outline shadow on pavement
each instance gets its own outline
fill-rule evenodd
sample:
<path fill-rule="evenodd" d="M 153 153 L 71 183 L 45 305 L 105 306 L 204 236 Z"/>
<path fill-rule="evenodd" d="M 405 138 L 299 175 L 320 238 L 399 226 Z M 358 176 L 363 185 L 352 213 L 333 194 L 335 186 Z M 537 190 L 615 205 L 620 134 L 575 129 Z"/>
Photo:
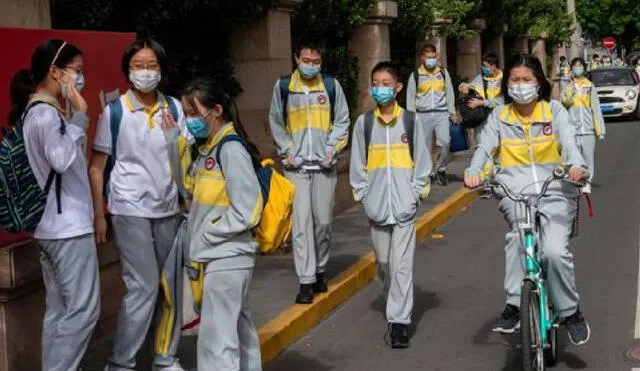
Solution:
<path fill-rule="evenodd" d="M 268 363 L 264 368 L 265 371 L 275 371 L 296 370 L 300 370 L 300 365 L 304 365 L 304 371 L 329 371 L 334 369 L 333 366 L 326 364 L 317 358 L 312 358 L 304 356 L 298 352 L 287 350 L 278 357 L 277 362 Z"/>

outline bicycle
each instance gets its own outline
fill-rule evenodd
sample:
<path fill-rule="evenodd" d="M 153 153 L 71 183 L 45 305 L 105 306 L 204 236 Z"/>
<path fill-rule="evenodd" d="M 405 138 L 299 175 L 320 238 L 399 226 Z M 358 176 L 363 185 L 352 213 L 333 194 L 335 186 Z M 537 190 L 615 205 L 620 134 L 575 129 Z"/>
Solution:
<path fill-rule="evenodd" d="M 524 233 L 524 245 L 526 274 L 523 280 L 522 287 L 520 309 L 520 326 L 522 358 L 524 371 L 544 371 L 546 366 L 553 366 L 557 363 L 559 315 L 555 313 L 549 299 L 548 290 L 546 284 L 546 275 L 544 271 L 536 235 L 539 228 L 539 218 L 536 210 L 540 200 L 546 193 L 550 184 L 554 181 L 563 181 L 578 186 L 582 186 L 582 184 L 568 179 L 567 171 L 562 167 L 558 167 L 554 171 L 552 176 L 545 180 L 539 195 L 527 195 L 515 194 L 502 182 L 493 180 L 484 185 L 490 190 L 501 189 L 506 197 L 517 203 L 525 204 L 525 221 L 519 224 L 519 229 Z"/>

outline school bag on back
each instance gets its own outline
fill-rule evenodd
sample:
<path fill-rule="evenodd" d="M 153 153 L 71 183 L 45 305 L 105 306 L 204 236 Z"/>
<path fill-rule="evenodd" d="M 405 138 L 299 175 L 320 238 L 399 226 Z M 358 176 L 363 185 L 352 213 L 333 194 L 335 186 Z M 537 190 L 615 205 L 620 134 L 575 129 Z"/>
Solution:
<path fill-rule="evenodd" d="M 61 214 L 61 175 L 52 169 L 49 174 L 44 189 L 40 187 L 29 163 L 24 141 L 23 130 L 24 120 L 29 110 L 39 104 L 50 104 L 43 101 L 35 101 L 28 104 L 20 120 L 10 129 L 5 129 L 2 141 L 0 145 L 0 226 L 7 231 L 13 233 L 32 231 L 36 229 L 43 215 L 49 191 L 55 180 L 55 189 L 58 213 Z M 65 121 L 60 117 L 60 134 L 65 135 Z"/>
<path fill-rule="evenodd" d="M 291 214 L 295 190 L 295 185 L 272 168 L 273 161 L 267 159 L 261 163 L 252 156 L 253 165 L 259 182 L 264 204 L 261 218 L 259 224 L 253 229 L 261 252 L 266 253 L 275 251 L 290 235 L 292 223 Z M 245 140 L 241 137 L 235 134 L 224 136 L 217 147 L 216 156 L 216 161 L 220 164 L 220 152 L 223 145 L 228 142 L 233 141 L 239 142 L 251 153 Z"/>

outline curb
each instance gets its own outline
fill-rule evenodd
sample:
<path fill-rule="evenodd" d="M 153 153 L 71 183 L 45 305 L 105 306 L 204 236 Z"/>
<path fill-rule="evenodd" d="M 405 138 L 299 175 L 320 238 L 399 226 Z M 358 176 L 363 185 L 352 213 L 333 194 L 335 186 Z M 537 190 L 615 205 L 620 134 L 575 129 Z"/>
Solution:
<path fill-rule="evenodd" d="M 274 318 L 260 328 L 259 332 L 262 362 L 266 363 L 277 357 L 286 347 L 299 338 L 323 319 L 328 314 L 376 277 L 375 256 L 371 251 L 357 262 L 329 282 L 329 291 L 314 298 L 313 305 L 294 305 L 282 311 Z M 418 218 L 416 227 L 417 241 L 422 241 L 429 234 L 465 209 L 467 205 L 479 196 L 480 191 L 472 191 L 462 188 L 455 192 L 444 201 Z"/>

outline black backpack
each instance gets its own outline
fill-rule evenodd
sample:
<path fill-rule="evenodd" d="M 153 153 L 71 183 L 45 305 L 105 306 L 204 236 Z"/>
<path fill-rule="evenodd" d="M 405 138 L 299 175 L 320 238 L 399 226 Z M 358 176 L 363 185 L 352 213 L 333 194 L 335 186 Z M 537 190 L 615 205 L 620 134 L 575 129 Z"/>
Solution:
<path fill-rule="evenodd" d="M 406 133 L 411 157 L 413 160 L 414 144 L 414 137 L 415 129 L 416 113 L 414 112 L 405 110 L 403 114 L 403 121 L 405 128 Z M 374 111 L 370 111 L 364 114 L 364 126 L 365 148 L 365 157 L 368 161 L 368 150 L 371 139 L 374 122 Z"/>
<path fill-rule="evenodd" d="M 470 89 L 469 95 L 457 98 L 456 106 L 462 120 L 462 125 L 467 128 L 475 128 L 483 124 L 487 119 L 492 110 L 491 108 L 483 106 L 472 108 L 468 107 L 468 102 L 472 99 L 482 99 L 482 96 L 472 89 Z M 487 92 L 487 82 L 483 77 L 484 97 L 488 97 Z"/>

